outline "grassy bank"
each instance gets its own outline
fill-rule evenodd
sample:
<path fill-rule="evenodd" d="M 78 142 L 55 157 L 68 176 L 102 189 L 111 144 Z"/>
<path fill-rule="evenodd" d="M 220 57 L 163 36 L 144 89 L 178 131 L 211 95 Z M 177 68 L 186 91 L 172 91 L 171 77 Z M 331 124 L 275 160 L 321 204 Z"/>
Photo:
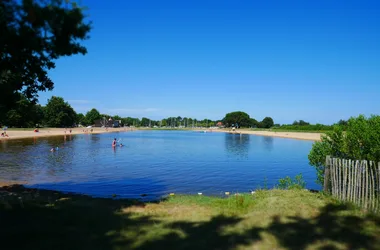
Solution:
<path fill-rule="evenodd" d="M 330 199 L 319 194 L 301 190 L 279 190 L 259 191 L 252 195 L 248 194 L 223 198 L 199 196 L 175 196 L 157 203 L 144 203 L 136 201 L 103 199 L 77 195 L 67 195 L 58 192 L 26 189 L 21 186 L 15 186 L 0 189 L 0 224 L 2 249 L 198 249 L 354 249 L 380 249 L 380 217 L 366 215 L 351 207 L 337 203 Z"/>

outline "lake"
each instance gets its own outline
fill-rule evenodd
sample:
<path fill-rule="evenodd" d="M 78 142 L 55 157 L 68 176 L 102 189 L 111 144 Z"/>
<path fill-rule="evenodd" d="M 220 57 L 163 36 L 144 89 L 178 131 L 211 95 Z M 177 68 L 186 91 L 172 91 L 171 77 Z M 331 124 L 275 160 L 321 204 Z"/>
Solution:
<path fill-rule="evenodd" d="M 6 180 L 27 181 L 27 186 L 61 191 L 82 193 L 99 197 L 110 197 L 115 193 L 118 197 L 139 198 L 144 194 L 144 199 L 155 199 L 170 193 L 193 194 L 200 192 L 206 195 L 220 195 L 227 191 L 231 192 L 246 192 L 259 188 L 272 187 L 277 184 L 279 179 L 288 176 L 293 176 L 302 173 L 308 189 L 321 189 L 316 183 L 316 170 L 309 165 L 307 157 L 313 142 L 300 140 L 250 135 L 244 135 L 214 132 L 206 133 L 191 131 L 135 131 L 129 132 L 78 135 L 38 138 L 34 139 L 6 140 L 0 141 L 0 179 Z M 114 137 L 125 146 L 112 149 L 111 144 Z M 58 147 L 57 152 L 50 152 L 51 147 Z"/>

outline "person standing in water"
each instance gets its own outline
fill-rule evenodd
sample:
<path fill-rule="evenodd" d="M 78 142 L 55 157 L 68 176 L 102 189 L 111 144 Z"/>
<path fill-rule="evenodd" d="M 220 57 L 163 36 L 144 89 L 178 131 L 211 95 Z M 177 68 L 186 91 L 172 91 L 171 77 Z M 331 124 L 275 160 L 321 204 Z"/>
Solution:
<path fill-rule="evenodd" d="M 116 139 L 115 137 L 112 143 L 112 147 L 116 147 L 116 142 L 117 144 Z"/>

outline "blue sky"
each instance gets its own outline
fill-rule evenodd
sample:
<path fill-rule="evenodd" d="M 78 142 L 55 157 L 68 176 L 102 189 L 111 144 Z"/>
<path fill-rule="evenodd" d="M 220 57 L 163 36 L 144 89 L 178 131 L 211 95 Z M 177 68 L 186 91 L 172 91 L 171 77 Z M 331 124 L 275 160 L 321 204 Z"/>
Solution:
<path fill-rule="evenodd" d="M 109 1 L 81 0 L 90 9 L 86 12 L 93 23 L 93 29 L 90 34 L 91 38 L 83 43 L 88 49 L 88 54 L 59 59 L 55 69 L 49 73 L 55 84 L 54 91 L 40 93 L 40 103 L 44 105 L 52 95 L 60 96 L 70 103 L 77 112 L 85 112 L 94 107 L 105 114 L 159 119 L 170 116 L 185 116 L 200 119 L 222 119 L 227 112 L 241 110 L 258 120 L 270 115 L 276 123 L 289 123 L 301 119 L 314 123 L 331 123 L 360 114 L 379 114 L 380 106 L 380 1 L 353 1 L 345 0 L 293 1 L 289 0 L 269 1 L 167 1 L 121 0 Z"/>

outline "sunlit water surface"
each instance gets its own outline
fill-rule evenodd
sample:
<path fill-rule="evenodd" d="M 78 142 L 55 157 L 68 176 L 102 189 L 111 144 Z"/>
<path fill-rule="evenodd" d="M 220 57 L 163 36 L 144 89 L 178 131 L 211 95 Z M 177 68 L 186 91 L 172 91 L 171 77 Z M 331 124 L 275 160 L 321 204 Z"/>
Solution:
<path fill-rule="evenodd" d="M 136 198 L 153 199 L 172 193 L 193 194 L 200 192 L 207 195 L 218 195 L 227 192 L 245 192 L 259 188 L 272 187 L 278 183 L 278 179 L 287 176 L 293 177 L 301 172 L 309 189 L 320 189 L 315 183 L 316 175 L 314 168 L 309 166 L 307 157 L 312 145 L 311 141 L 259 136 L 222 133 L 205 133 L 190 131 L 137 131 L 103 134 L 67 136 L 17 140 L 0 141 L 0 179 L 7 180 L 26 181 L 30 186 L 69 192 L 74 192 L 109 198 L 115 193 L 118 197 Z M 114 137 L 125 146 L 112 149 L 111 142 Z M 51 147 L 59 147 L 58 151 L 50 152 Z"/>

